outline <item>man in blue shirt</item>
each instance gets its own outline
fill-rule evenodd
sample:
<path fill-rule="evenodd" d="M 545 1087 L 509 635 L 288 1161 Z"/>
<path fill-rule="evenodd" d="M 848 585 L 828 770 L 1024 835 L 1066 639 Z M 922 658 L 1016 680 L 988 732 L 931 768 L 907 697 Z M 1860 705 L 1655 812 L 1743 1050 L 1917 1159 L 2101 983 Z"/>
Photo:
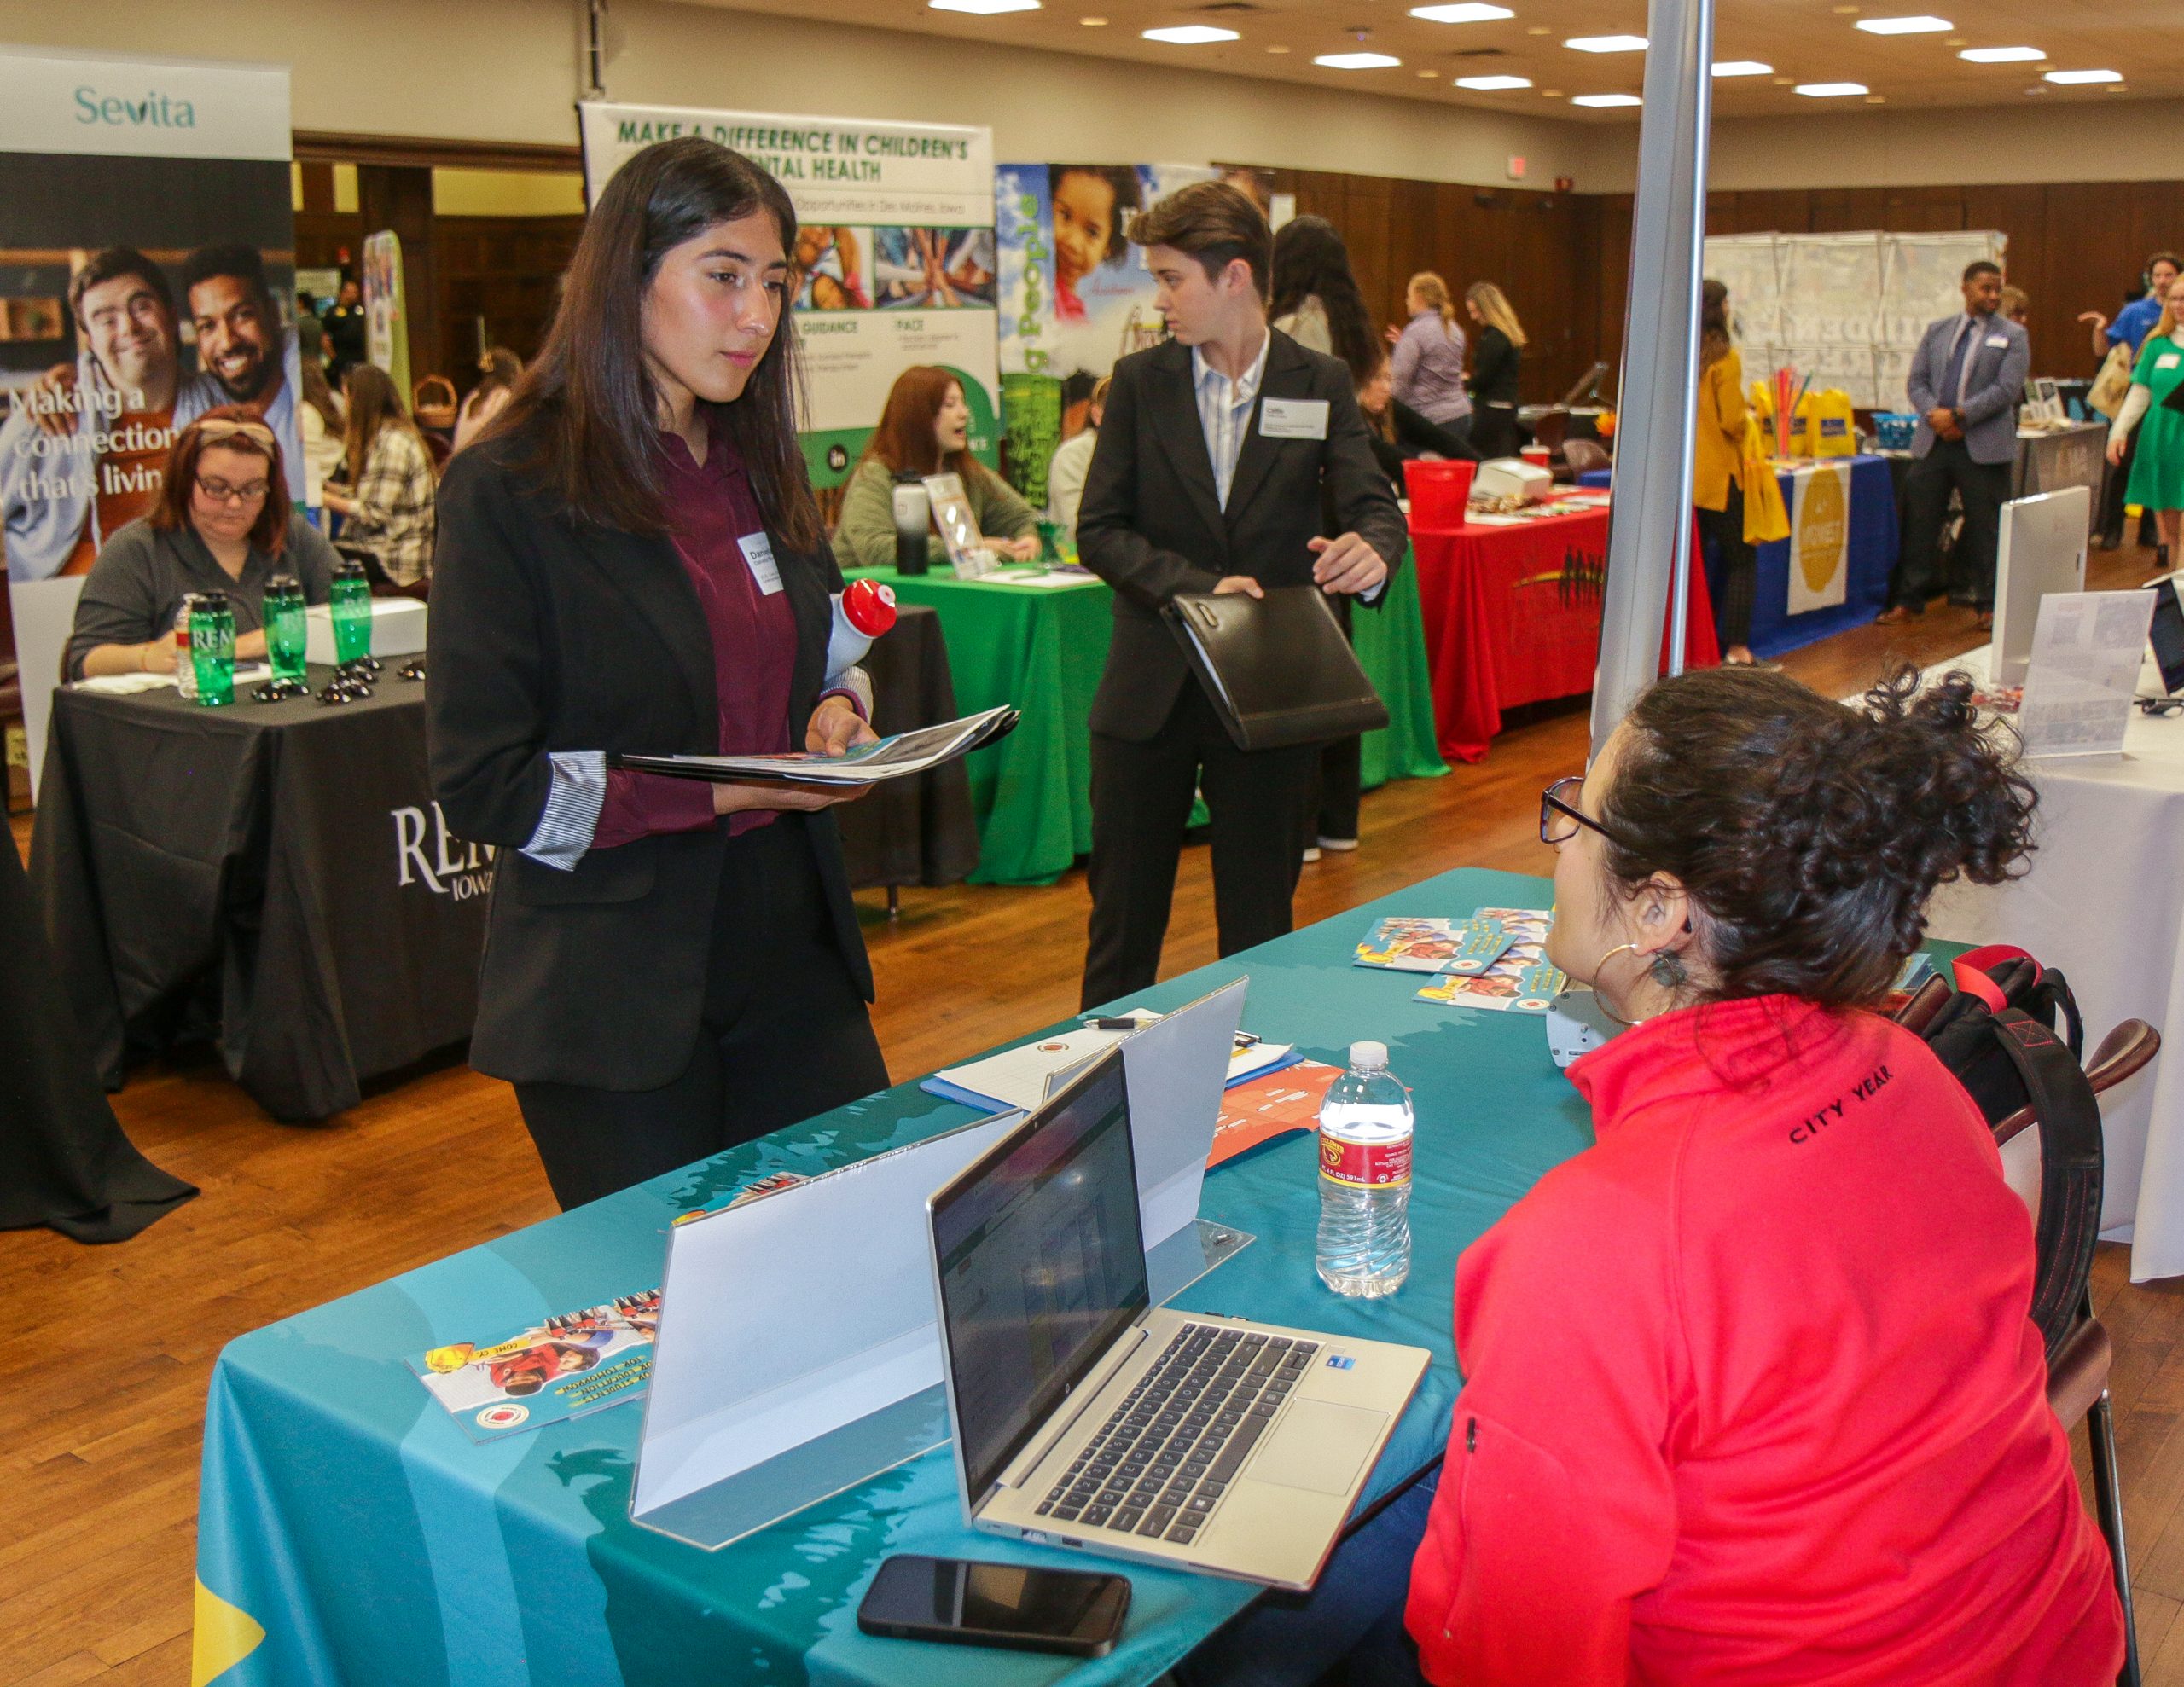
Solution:
<path fill-rule="evenodd" d="M 2125 304 L 2112 322 L 2098 311 L 2082 312 L 2077 320 L 2091 325 L 2095 357 L 2105 359 L 2116 345 L 2127 346 L 2134 359 L 2158 319 L 2169 284 L 2184 270 L 2184 259 L 2164 250 L 2150 256 L 2144 274 L 2148 287 L 2141 296 Z M 2124 517 L 2124 498 L 2136 436 L 2134 432 L 2127 444 L 2123 464 L 2110 468 L 2103 487 L 2098 545 L 2103 550 L 2114 550 L 2120 545 Z M 2140 543 L 2152 542 L 2142 530 Z"/>

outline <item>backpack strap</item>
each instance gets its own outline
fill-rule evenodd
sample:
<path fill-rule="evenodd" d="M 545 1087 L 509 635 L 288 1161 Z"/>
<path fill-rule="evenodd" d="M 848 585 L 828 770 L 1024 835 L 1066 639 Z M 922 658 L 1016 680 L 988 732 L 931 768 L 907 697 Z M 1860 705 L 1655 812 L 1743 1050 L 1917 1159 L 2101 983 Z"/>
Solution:
<path fill-rule="evenodd" d="M 2100 1226 L 2103 1190 L 2103 1137 L 2098 1101 L 2081 1065 L 2051 1029 L 2018 1009 L 2006 1008 L 1991 1017 L 1991 1035 L 2021 1076 L 2038 1122 L 2042 1162 L 2042 1197 L 2036 1229 L 2037 1271 L 2031 1313 L 2052 1358 L 2078 1320 Z"/>
<path fill-rule="evenodd" d="M 2009 961 L 2022 960 L 2032 967 L 2034 982 L 2036 985 L 2042 973 L 2038 962 L 2026 950 L 2015 946 L 1998 943 L 1982 946 L 1967 950 L 1951 962 L 1952 976 L 1958 989 L 1972 994 L 1985 1003 L 1990 1012 L 2000 1013 L 2007 1005 L 2006 994 L 1993 975 L 1994 969 Z"/>

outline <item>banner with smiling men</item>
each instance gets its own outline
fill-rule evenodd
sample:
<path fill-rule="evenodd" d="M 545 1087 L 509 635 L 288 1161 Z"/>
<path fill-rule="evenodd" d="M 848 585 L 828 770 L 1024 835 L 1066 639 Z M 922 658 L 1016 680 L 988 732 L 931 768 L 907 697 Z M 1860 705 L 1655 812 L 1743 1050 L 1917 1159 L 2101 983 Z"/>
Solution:
<path fill-rule="evenodd" d="M 304 501 L 304 478 L 296 417 L 300 375 L 294 328 L 289 76 L 282 67 L 176 63 L 0 45 L 0 545 L 4 545 L 33 778 L 42 760 L 49 702 L 82 579 L 107 540 L 157 500 L 172 433 L 212 407 L 241 403 L 258 412 L 281 438 L 293 501 Z"/>

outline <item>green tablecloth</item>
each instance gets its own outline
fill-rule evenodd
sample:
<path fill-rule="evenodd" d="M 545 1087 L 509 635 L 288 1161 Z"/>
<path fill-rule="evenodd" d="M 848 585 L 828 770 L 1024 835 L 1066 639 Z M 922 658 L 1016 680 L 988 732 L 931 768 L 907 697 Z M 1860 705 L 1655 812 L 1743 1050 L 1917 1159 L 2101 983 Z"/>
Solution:
<path fill-rule="evenodd" d="M 1112 590 L 1096 579 L 1060 588 L 1014 584 L 1007 574 L 967 583 L 944 572 L 904 578 L 891 569 L 864 571 L 892 586 L 904 602 L 929 605 L 940 613 L 960 709 L 967 715 L 1006 703 L 1021 710 L 1023 721 L 1008 739 L 968 759 L 972 800 L 981 838 L 980 861 L 969 882 L 1002 884 L 1050 884 L 1090 848 L 1089 714 L 1111 639 Z M 1391 779 L 1438 776 L 1449 771 L 1438 751 L 1415 569 L 1398 568 L 1382 607 L 1356 612 L 1352 626 L 1359 659 L 1388 707 L 1391 725 L 1363 739 L 1362 784 L 1368 790 Z"/>
<path fill-rule="evenodd" d="M 968 1122 L 972 1111 L 903 1086 L 237 1339 L 222 1353 L 209 1393 L 198 1532 L 198 1679 L 216 1687 L 313 1687 L 364 1680 L 430 1687 L 726 1687 L 758 1682 L 1014 1687 L 1151 1683 L 1253 1597 L 1245 1584 L 1132 1564 L 1133 1605 L 1115 1653 L 1094 1662 L 868 1638 L 855 1628 L 855 1607 L 884 1556 L 921 1552 L 1083 1568 L 1097 1559 L 965 1532 L 950 1455 L 937 1450 L 713 1553 L 635 1526 L 626 1515 L 642 1415 L 634 1401 L 484 1445 L 472 1444 L 404 1363 L 450 1341 L 485 1338 L 660 1282 L 668 1224 L 768 1171 L 820 1171 Z M 1435 1359 L 1370 1480 L 1368 1502 L 1415 1478 L 1443 1451 L 1458 1381 L 1451 1344 L 1456 1256 L 1547 1171 L 1592 1141 L 1585 1105 L 1549 1060 L 1536 1017 L 1437 1008 L 1413 1000 L 1419 977 L 1352 966 L 1355 941 L 1384 915 L 1465 915 L 1481 904 L 1546 905 L 1545 881 L 1467 869 L 1443 876 L 1150 989 L 1132 1000 L 1167 1011 L 1240 975 L 1251 978 L 1246 1026 L 1333 1062 L 1354 1039 L 1382 1039 L 1416 1099 L 1413 1274 L 1397 1295 L 1371 1303 L 1333 1297 L 1315 1278 L 1316 1142 L 1299 1133 L 1209 1173 L 1200 1213 L 1258 1238 L 1176 1298 L 1178 1307 L 1425 1346 Z M 814 1275 L 850 1291 L 854 1261 L 813 1260 Z"/>

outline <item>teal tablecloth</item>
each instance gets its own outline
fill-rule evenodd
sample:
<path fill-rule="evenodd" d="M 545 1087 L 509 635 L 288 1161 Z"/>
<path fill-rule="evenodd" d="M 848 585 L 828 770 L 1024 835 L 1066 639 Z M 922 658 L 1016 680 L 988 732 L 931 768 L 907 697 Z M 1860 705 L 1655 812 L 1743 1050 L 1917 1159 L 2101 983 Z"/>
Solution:
<path fill-rule="evenodd" d="M 881 1558 L 902 1551 L 1083 1566 L 1096 1559 L 966 1533 L 946 1452 L 928 1455 L 712 1554 L 636 1527 L 626 1516 L 642 1412 L 635 1402 L 486 1445 L 473 1445 L 402 1362 L 442 1342 L 483 1337 L 659 1282 L 668 1223 L 767 1169 L 821 1170 L 967 1121 L 969 1111 L 906 1086 L 235 1340 L 222 1354 L 210 1389 L 199 1523 L 198 1682 L 248 1687 L 399 1682 L 405 1687 L 703 1687 L 704 1684 L 1150 1683 L 1252 1597 L 1246 1585 L 1130 1564 L 1135 1595 L 1123 1644 L 1095 1662 L 867 1638 L 855 1628 L 855 1607 Z M 1543 881 L 1468 869 L 1447 874 L 1147 991 L 1140 1000 L 1165 1010 L 1248 973 L 1250 1029 L 1335 1061 L 1356 1038 L 1384 1039 L 1418 1107 L 1412 1277 L 1395 1297 L 1366 1305 L 1327 1295 L 1312 1269 L 1317 1198 L 1312 1139 L 1300 1133 L 1209 1174 L 1201 1212 L 1258 1238 L 1180 1296 L 1176 1305 L 1426 1346 L 1438 1358 L 1375 1471 L 1368 1499 L 1409 1481 L 1441 1454 L 1458 1382 L 1452 1350 L 1452 1276 L 1457 1255 L 1548 1169 L 1591 1142 L 1587 1109 L 1548 1059 L 1537 1017 L 1432 1007 L 1412 1000 L 1419 977 L 1350 965 L 1355 940 L 1382 915 L 1464 915 L 1483 903 L 1547 904 Z M 848 1290 L 853 1261 L 816 1259 L 812 1271 Z"/>

